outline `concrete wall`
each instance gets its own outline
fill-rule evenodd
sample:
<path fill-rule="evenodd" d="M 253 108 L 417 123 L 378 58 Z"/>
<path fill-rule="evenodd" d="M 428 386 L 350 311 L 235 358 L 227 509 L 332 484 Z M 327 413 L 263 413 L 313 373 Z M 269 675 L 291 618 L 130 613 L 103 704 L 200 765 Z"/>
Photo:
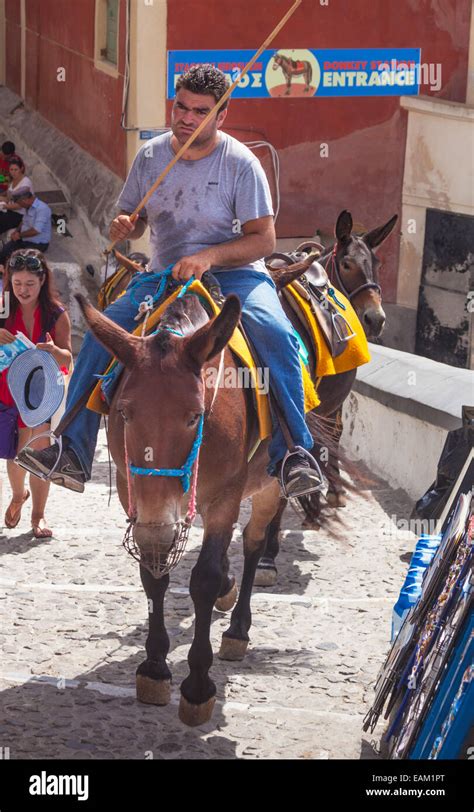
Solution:
<path fill-rule="evenodd" d="M 403 188 L 401 228 L 402 234 L 397 292 L 397 303 L 416 311 L 420 284 L 425 233 L 426 208 L 431 208 L 474 215 L 474 164 L 472 157 L 474 138 L 474 109 L 461 104 L 438 100 L 405 97 L 401 101 L 402 107 L 409 112 Z"/>
<path fill-rule="evenodd" d="M 399 225 L 401 234 L 398 276 L 395 295 L 391 301 L 390 290 L 383 289 L 387 315 L 387 323 L 382 339 L 384 345 L 410 352 L 415 352 L 416 340 L 417 314 L 425 238 L 426 212 L 427 208 L 474 215 L 474 164 L 472 157 L 474 138 L 474 109 L 463 104 L 425 97 L 404 97 L 400 100 L 401 108 L 408 116 L 405 159 L 403 173 L 402 207 Z"/>
<path fill-rule="evenodd" d="M 127 133 L 127 166 L 130 167 L 137 152 L 144 142 L 140 140 L 140 130 L 158 130 L 165 127 L 166 113 L 166 80 L 167 72 L 166 49 L 167 25 L 167 0 L 154 0 L 153 4 L 135 3 L 131 4 L 130 35 L 130 80 L 127 109 L 127 125 L 130 129 Z M 149 255 L 149 229 L 140 240 L 133 241 L 133 251 L 142 251 Z"/>
<path fill-rule="evenodd" d="M 448 431 L 462 426 L 462 406 L 474 404 L 474 375 L 472 371 L 454 368 L 431 360 L 377 345 L 370 345 L 372 360 L 359 369 L 354 390 L 344 404 L 343 418 L 344 428 L 342 443 L 352 459 L 361 459 L 375 473 L 387 480 L 392 487 L 404 489 L 412 499 L 418 499 L 435 478 L 438 459 Z"/>
<path fill-rule="evenodd" d="M 434 480 L 436 476 L 437 463 L 447 435 L 447 431 L 424 420 L 420 420 L 385 406 L 354 391 L 345 402 L 343 414 L 344 428 L 342 440 L 343 447 L 349 452 L 349 457 L 354 460 L 362 460 L 374 474 L 381 476 L 395 489 L 401 488 L 414 500 L 420 498 Z"/>

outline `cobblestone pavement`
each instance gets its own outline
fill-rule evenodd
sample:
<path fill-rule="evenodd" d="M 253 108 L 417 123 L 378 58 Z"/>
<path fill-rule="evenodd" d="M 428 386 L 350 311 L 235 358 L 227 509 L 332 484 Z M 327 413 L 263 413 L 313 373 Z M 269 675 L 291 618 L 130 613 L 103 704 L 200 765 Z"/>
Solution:
<path fill-rule="evenodd" d="M 139 581 L 138 566 L 120 546 L 125 523 L 115 490 L 108 508 L 108 463 L 102 430 L 93 481 L 81 496 L 52 486 L 47 513 L 56 535 L 52 540 L 36 541 L 29 532 L 29 512 L 25 509 L 19 527 L 0 536 L 0 747 L 9 758 L 130 759 L 159 758 L 378 758 L 371 745 L 372 736 L 362 733 L 362 719 L 372 699 L 374 682 L 388 647 L 391 613 L 416 536 L 396 529 L 394 521 L 408 516 L 412 506 L 402 492 L 394 492 L 380 480 L 351 500 L 346 510 L 331 511 L 324 530 L 301 530 L 299 518 L 289 509 L 285 515 L 278 585 L 270 589 L 254 588 L 253 623 L 249 653 L 242 663 L 214 661 L 212 674 L 219 692 L 213 720 L 200 728 L 188 729 L 178 721 L 179 684 L 187 673 L 187 655 L 193 628 L 192 602 L 187 591 L 190 573 L 198 555 L 201 533 L 198 525 L 192 533 L 188 551 L 172 577 L 166 600 L 167 625 L 171 640 L 170 663 L 173 674 L 172 702 L 165 709 L 136 703 L 133 673 L 144 657 L 147 604 Z M 231 571 L 239 577 L 242 571 L 241 532 L 250 510 L 245 503 L 230 551 Z M 211 638 L 215 652 L 228 622 L 226 616 L 215 611 Z M 4 460 L 0 468 L 3 485 L 2 518 L 9 498 Z"/>

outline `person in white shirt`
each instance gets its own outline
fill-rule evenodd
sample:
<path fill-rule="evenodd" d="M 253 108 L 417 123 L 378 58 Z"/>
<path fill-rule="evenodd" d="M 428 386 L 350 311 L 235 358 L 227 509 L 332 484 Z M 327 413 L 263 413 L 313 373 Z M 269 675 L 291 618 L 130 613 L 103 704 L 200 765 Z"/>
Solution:
<path fill-rule="evenodd" d="M 0 235 L 13 228 L 18 228 L 26 211 L 27 210 L 14 200 L 20 192 L 27 192 L 34 193 L 32 182 L 25 174 L 26 168 L 22 160 L 18 158 L 13 158 L 10 162 L 10 167 L 9 172 L 11 180 L 5 195 L 0 195 Z"/>

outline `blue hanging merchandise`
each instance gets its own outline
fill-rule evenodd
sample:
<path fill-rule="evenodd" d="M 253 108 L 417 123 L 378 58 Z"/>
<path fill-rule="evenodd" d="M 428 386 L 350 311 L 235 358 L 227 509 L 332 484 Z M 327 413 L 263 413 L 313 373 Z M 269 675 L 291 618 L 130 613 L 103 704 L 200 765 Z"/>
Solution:
<path fill-rule="evenodd" d="M 417 603 L 422 591 L 422 584 L 424 575 L 426 570 L 429 566 L 439 546 L 442 537 L 439 535 L 432 535 L 422 534 L 417 543 L 413 554 L 410 563 L 406 578 L 401 590 L 398 600 L 393 609 L 391 639 L 393 643 L 399 632 L 404 620 L 412 606 Z"/>

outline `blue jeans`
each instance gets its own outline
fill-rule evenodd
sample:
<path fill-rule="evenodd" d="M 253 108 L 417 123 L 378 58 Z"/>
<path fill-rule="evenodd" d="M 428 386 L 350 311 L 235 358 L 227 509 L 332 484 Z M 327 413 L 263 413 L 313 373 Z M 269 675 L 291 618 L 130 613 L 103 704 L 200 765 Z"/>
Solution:
<path fill-rule="evenodd" d="M 258 354 L 260 365 L 269 370 L 270 385 L 280 406 L 295 444 L 311 449 L 314 442 L 304 420 L 304 398 L 299 357 L 298 341 L 279 301 L 275 286 L 270 277 L 258 272 L 231 270 L 215 274 L 219 281 L 224 295 L 235 292 L 241 300 L 243 325 Z M 95 338 L 89 330 L 85 336 L 69 387 L 66 408 L 66 413 L 96 379 L 95 374 L 104 372 L 112 356 Z M 84 407 L 66 429 L 64 433 L 79 458 L 87 478 L 90 479 L 100 420 L 100 415 Z M 130 332 L 136 327 L 135 316 L 137 312 L 137 303 L 158 289 L 158 282 L 148 280 L 145 274 L 140 274 L 131 281 L 125 294 L 105 310 L 106 316 Z M 286 453 L 287 446 L 279 426 L 275 426 L 269 448 L 270 460 L 269 473 L 273 473 L 276 465 Z"/>

